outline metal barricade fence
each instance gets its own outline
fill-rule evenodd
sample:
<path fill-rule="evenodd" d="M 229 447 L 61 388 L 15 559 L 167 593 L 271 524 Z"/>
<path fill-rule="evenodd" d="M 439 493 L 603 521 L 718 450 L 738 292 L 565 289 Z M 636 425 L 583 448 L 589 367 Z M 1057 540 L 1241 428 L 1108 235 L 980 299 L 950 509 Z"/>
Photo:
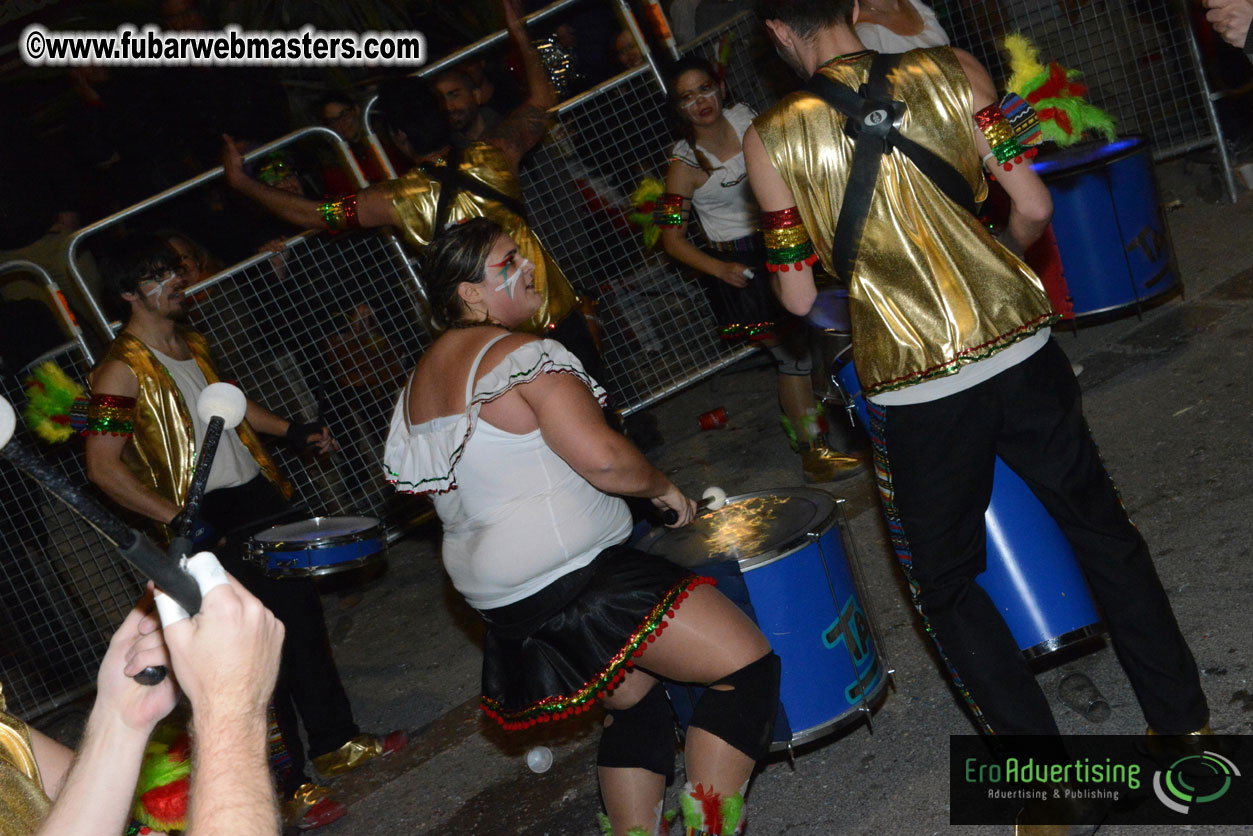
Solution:
<path fill-rule="evenodd" d="M 1020 32 L 1038 46 L 1041 63 L 1052 61 L 1082 72 L 1081 82 L 1089 86 L 1088 100 L 1113 115 L 1119 134 L 1141 133 L 1149 139 L 1155 158 L 1161 159 L 1212 146 L 1217 151 L 1229 199 L 1237 198 L 1231 163 L 1200 58 L 1190 20 L 1180 0 L 1090 0 L 1071 4 L 1042 3 L 1037 0 L 1001 0 L 997 4 L 977 0 L 937 0 L 936 11 L 954 45 L 968 50 L 987 67 L 999 84 L 1011 74 L 1000 44 L 1007 33 Z"/>
<path fill-rule="evenodd" d="M 307 232 L 286 239 L 280 252 L 261 252 L 188 288 L 190 325 L 206 336 L 223 379 L 234 380 L 251 400 L 292 421 L 323 421 L 341 446 L 339 451 L 318 459 L 293 455 L 279 439 L 264 439 L 295 489 L 293 504 L 311 515 L 367 515 L 382 520 L 392 541 L 428 506 L 416 499 L 396 495 L 382 478 L 381 451 L 395 399 L 406 375 L 430 341 L 425 296 L 406 256 L 388 230 L 362 231 L 339 235 Z M 220 167 L 83 229 L 70 244 L 69 258 L 72 270 L 75 252 L 88 239 L 149 212 L 164 210 L 168 202 L 221 177 Z M 247 154 L 250 161 L 300 141 L 328 139 L 360 186 L 365 182 L 349 149 L 329 129 L 308 127 Z M 93 313 L 110 336 L 118 330 L 96 303 Z"/>
<path fill-rule="evenodd" d="M 667 114 L 664 90 L 648 47 L 640 40 L 647 62 L 553 108 L 555 123 L 546 140 L 525 159 L 519 176 L 530 222 L 579 292 L 599 301 L 601 346 L 610 379 L 602 382 L 614 397 L 614 406 L 626 416 L 719 371 L 754 351 L 754 347 L 723 343 L 705 292 L 659 250 L 646 250 L 640 232 L 626 220 L 632 209 L 628 198 L 645 176 L 664 178 L 667 153 L 674 140 Z M 727 77 L 739 96 L 760 110 L 769 102 L 752 66 L 750 49 L 735 49 Z M 454 64 L 504 38 L 499 32 L 417 73 L 423 77 Z M 760 38 L 753 16 L 743 15 L 725 29 L 743 45 Z M 710 57 L 722 38 L 721 30 L 688 46 Z M 570 4 L 558 1 L 527 20 L 535 20 Z M 367 134 L 372 101 L 362 112 Z"/>
<path fill-rule="evenodd" d="M 10 711 L 28 720 L 63 705 L 92 690 L 98 667 L 111 635 L 142 592 L 143 580 L 117 556 L 111 543 L 37 483 L 6 462 L 0 460 L 0 540 L 5 554 L 0 555 L 0 628 L 5 638 L 0 645 L 0 678 Z M 50 303 L 71 339 L 32 362 L 26 369 L 0 376 L 4 395 L 20 414 L 27 403 L 21 382 L 28 369 L 50 359 L 84 387 L 94 359 L 81 332 L 59 301 L 57 287 L 44 269 L 27 261 L 0 264 L 0 276 L 22 273 L 38 277 L 48 293 Z M 21 418 L 14 436 L 37 450 L 77 485 L 87 485 L 82 443 L 73 440 L 55 448 L 37 440 Z"/>

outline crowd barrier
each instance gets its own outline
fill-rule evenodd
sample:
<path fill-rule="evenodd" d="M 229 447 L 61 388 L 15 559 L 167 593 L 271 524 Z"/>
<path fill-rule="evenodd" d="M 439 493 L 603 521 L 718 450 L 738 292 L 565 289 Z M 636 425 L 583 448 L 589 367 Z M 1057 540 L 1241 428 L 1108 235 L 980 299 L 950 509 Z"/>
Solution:
<path fill-rule="evenodd" d="M 142 592 L 144 582 L 116 555 L 111 543 L 33 480 L 7 462 L 0 459 L 0 549 L 0 630 L 6 638 L 0 645 L 0 677 L 9 711 L 26 718 L 42 715 L 90 691 L 110 636 Z M 69 376 L 84 385 L 95 360 L 81 330 L 59 300 L 59 289 L 43 268 L 21 260 L 0 265 L 0 283 L 21 275 L 37 279 L 69 340 L 22 368 L 0 375 L 0 388 L 20 414 L 27 400 L 21 383 L 30 368 L 49 360 L 56 362 Z M 14 437 L 35 449 L 75 484 L 87 485 L 82 442 L 51 446 L 37 439 L 20 417 Z"/>
<path fill-rule="evenodd" d="M 295 490 L 292 502 L 309 515 L 365 515 L 380 519 L 392 540 L 427 507 L 416 499 L 397 497 L 381 477 L 381 451 L 396 393 L 430 339 L 427 300 L 407 257 L 389 230 L 366 230 L 343 234 L 305 232 L 288 237 L 276 251 L 262 251 L 192 286 L 185 292 L 192 299 L 189 324 L 207 337 L 222 377 L 235 382 L 253 400 L 283 418 L 298 421 L 324 420 L 339 443 L 339 451 L 322 458 L 295 456 L 276 438 L 268 444 Z M 70 243 L 70 265 L 79 249 L 123 223 L 153 227 L 152 217 L 160 217 L 171 203 L 219 182 L 222 170 L 218 168 L 81 230 Z M 310 141 L 332 151 L 360 186 L 365 182 L 350 150 L 327 128 L 308 128 L 256 149 L 244 157 L 247 163 Z M 108 336 L 115 335 L 119 327 L 95 301 L 92 315 Z M 85 294 L 90 294 L 80 272 L 73 271 Z M 196 239 L 196 230 L 178 230 Z"/>
<path fill-rule="evenodd" d="M 1231 162 L 1186 5 L 1180 0 L 1089 0 L 1067 3 L 1032 0 L 939 0 L 934 4 L 940 21 L 956 45 L 966 49 L 982 61 L 998 84 L 1009 76 L 1008 62 L 999 44 L 1007 33 L 1020 32 L 1037 45 L 1041 62 L 1054 61 L 1082 73 L 1080 82 L 1089 86 L 1088 100 L 1113 115 L 1119 135 L 1141 134 L 1147 137 L 1158 160 L 1205 148 L 1215 148 L 1228 198 L 1235 202 L 1236 189 Z"/>

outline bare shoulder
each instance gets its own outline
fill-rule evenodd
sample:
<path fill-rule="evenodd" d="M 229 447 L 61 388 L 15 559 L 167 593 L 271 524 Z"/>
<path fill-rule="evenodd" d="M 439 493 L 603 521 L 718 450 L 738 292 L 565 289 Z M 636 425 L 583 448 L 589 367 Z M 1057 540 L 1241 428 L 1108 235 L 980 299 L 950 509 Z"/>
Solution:
<path fill-rule="evenodd" d="M 105 360 L 93 373 L 91 377 L 91 390 L 93 395 L 111 395 L 123 397 L 135 397 L 138 393 L 138 380 L 133 370 L 120 360 Z"/>
<path fill-rule="evenodd" d="M 976 109 L 980 109 L 988 104 L 997 100 L 997 92 L 995 84 L 985 67 L 970 52 L 957 48 L 952 48 L 953 53 L 971 86 Z"/>
<path fill-rule="evenodd" d="M 699 170 L 678 159 L 672 159 L 667 169 L 665 177 L 665 187 L 667 192 L 681 195 L 686 198 L 690 198 L 696 187 L 696 175 Z"/>

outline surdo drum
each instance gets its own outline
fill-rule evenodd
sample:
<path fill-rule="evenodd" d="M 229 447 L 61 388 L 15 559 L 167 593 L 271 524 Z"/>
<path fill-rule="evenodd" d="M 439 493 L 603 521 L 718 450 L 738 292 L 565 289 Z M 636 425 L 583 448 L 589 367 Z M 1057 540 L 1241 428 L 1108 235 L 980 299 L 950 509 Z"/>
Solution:
<path fill-rule="evenodd" d="M 1030 660 L 1098 634 L 1101 625 L 1090 591 L 1068 540 L 1025 482 L 997 456 L 991 497 L 984 516 L 987 533 L 986 570 L 975 579 L 996 605 L 1024 655 Z M 852 361 L 846 362 L 835 371 L 834 378 L 863 427 L 869 427 L 866 405 Z"/>
<path fill-rule="evenodd" d="M 699 574 L 714 576 L 720 591 L 753 617 L 782 663 L 779 712 L 772 749 L 777 750 L 811 741 L 867 714 L 882 693 L 888 673 L 878 651 L 869 617 L 862 603 L 837 525 L 839 506 L 833 496 L 817 489 L 797 488 L 771 492 L 757 492 L 730 497 L 724 507 L 701 515 L 689 527 L 652 530 L 635 547 L 667 558 Z M 681 724 L 687 725 L 697 690 L 679 686 L 667 686 Z"/>
<path fill-rule="evenodd" d="M 384 531 L 376 518 L 362 516 L 316 517 L 308 520 L 272 526 L 253 535 L 246 545 L 245 556 L 269 576 L 277 578 L 318 576 L 348 571 L 382 558 L 385 539 Z"/>

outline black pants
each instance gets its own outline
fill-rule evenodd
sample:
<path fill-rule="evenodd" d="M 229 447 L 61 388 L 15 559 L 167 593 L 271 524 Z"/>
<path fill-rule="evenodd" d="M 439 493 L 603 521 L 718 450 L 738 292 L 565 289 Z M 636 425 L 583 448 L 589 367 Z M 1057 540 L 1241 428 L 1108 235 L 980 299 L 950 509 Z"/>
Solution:
<path fill-rule="evenodd" d="M 297 726 L 297 710 L 308 738 L 310 758 L 335 750 L 359 732 L 334 662 L 321 604 L 314 580 L 305 578 L 271 579 L 241 557 L 241 546 L 252 534 L 281 520 L 292 511 L 277 489 L 261 474 L 246 484 L 210 492 L 203 499 L 200 516 L 218 531 L 227 534 L 228 543 L 218 554 L 221 564 L 274 613 L 286 628 L 279 676 L 273 699 L 277 722 L 292 759 L 292 773 L 282 790 L 291 791 L 305 780 L 306 757 Z"/>
<path fill-rule="evenodd" d="M 1180 734 L 1200 728 L 1207 720 L 1207 707 L 1193 656 L 1179 630 L 1144 541 L 1128 517 L 1082 416 L 1079 389 L 1062 349 L 1052 340 L 1029 359 L 981 384 L 938 401 L 908 406 L 869 406 L 880 490 L 898 557 L 906 573 L 918 607 L 972 710 L 988 731 L 1001 734 L 1057 734 L 1049 704 L 992 601 L 974 579 L 985 569 L 986 543 L 984 515 L 991 493 L 996 454 L 1030 486 L 1069 540 L 1107 624 L 1115 651 L 1127 674 L 1150 727 L 1165 734 Z"/>

